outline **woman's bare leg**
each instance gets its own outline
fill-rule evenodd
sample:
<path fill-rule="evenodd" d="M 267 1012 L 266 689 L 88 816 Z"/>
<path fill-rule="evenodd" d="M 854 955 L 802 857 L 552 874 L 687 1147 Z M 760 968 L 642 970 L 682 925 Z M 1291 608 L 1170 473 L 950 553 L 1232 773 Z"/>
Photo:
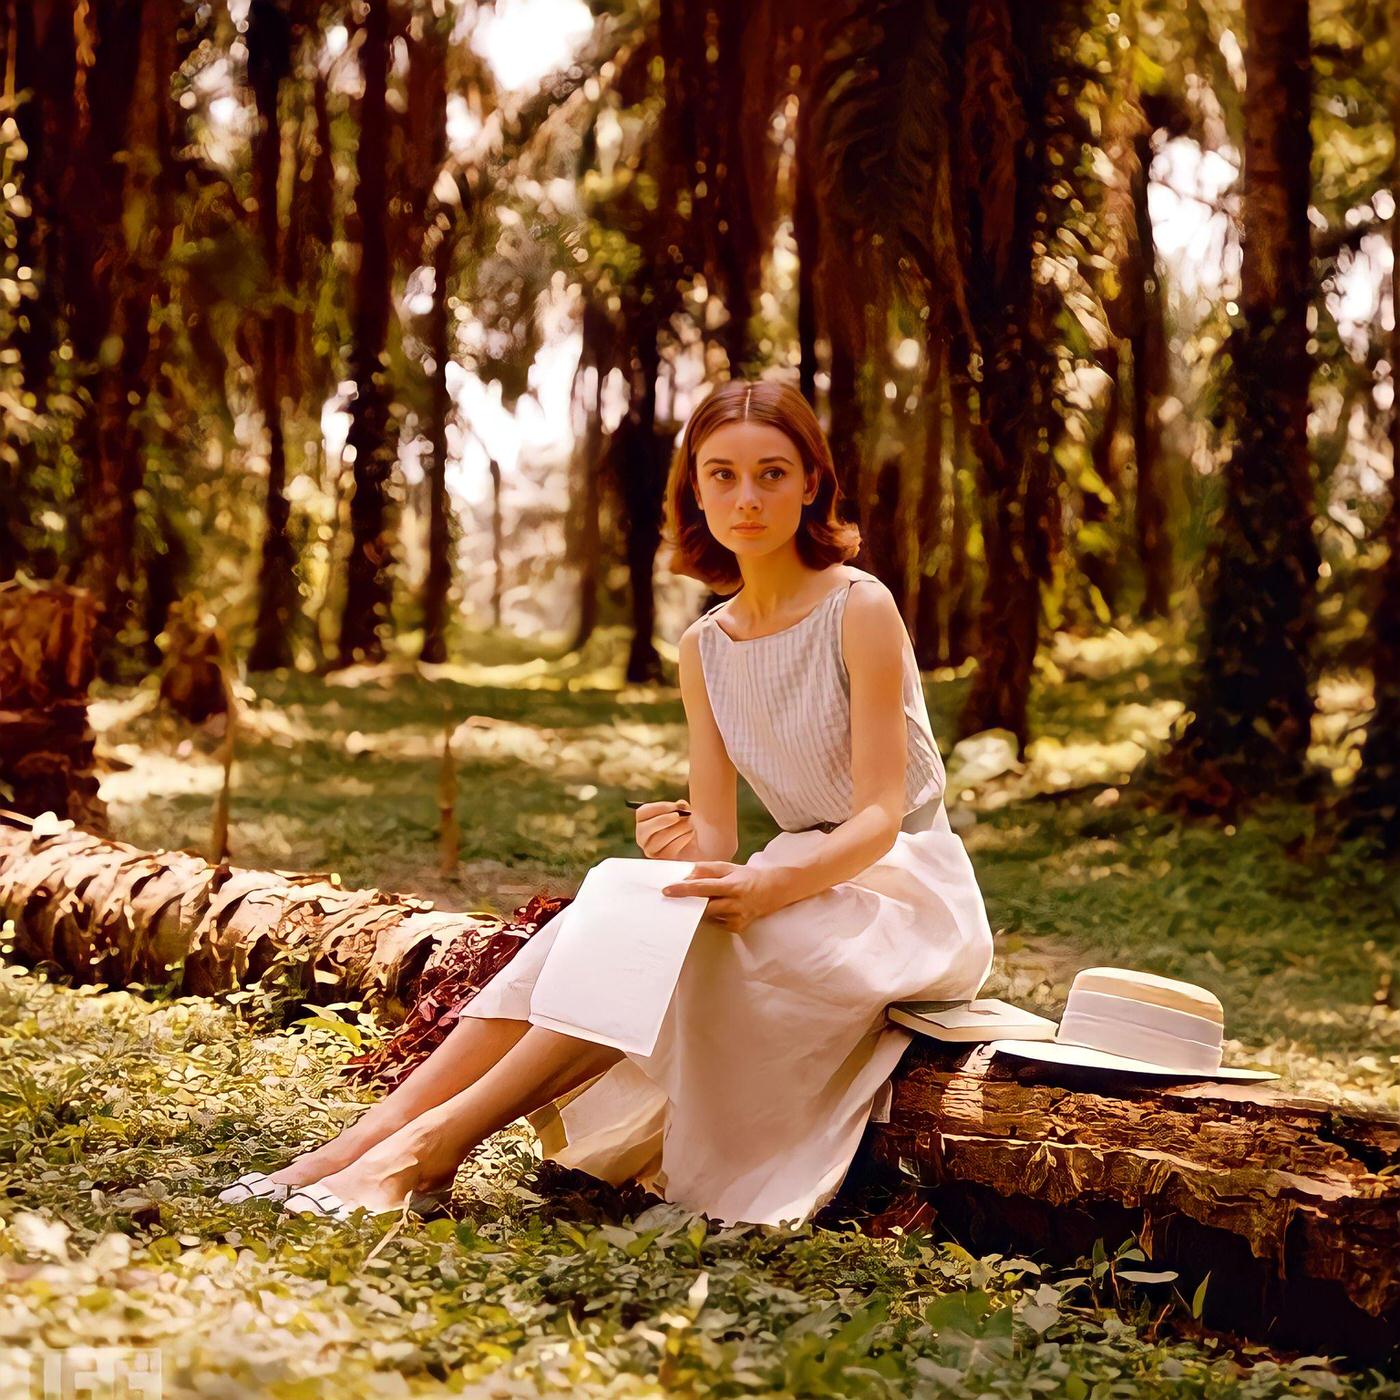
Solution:
<path fill-rule="evenodd" d="M 531 1025 L 519 1042 L 477 1080 L 447 1100 L 425 1110 L 341 1170 L 322 1178 L 320 1183 L 348 1203 L 379 1209 L 401 1204 L 413 1189 L 431 1189 L 450 1182 L 459 1164 L 479 1142 L 526 1113 L 539 1108 L 605 1071 L 624 1057 L 623 1052 Z"/>
<path fill-rule="evenodd" d="M 360 1118 L 327 1143 L 300 1156 L 269 1176 L 276 1182 L 297 1186 L 315 1182 L 349 1165 L 361 1155 L 424 1112 L 448 1100 L 483 1076 L 531 1029 L 529 1021 L 504 1018 L 479 1018 L 464 1015 L 446 1038 L 403 1082 L 368 1108 Z"/>

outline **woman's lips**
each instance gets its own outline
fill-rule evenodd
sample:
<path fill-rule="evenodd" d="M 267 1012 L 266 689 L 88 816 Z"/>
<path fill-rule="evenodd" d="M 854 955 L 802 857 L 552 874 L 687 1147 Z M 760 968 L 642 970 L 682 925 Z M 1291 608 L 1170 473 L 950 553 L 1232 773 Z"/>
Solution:
<path fill-rule="evenodd" d="M 736 533 L 760 533 L 767 527 L 763 525 L 738 525 L 731 528 Z"/>

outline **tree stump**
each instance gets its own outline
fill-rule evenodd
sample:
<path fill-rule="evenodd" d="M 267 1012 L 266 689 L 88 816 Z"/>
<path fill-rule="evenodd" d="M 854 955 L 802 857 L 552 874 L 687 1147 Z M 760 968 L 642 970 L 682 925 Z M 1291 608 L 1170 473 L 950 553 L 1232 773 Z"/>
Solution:
<path fill-rule="evenodd" d="M 105 830 L 105 809 L 98 796 L 98 783 L 94 769 L 94 736 L 87 720 L 87 694 L 94 670 L 94 637 L 97 619 L 97 601 L 86 590 L 51 584 L 36 585 L 17 579 L 0 584 L 0 798 L 6 806 L 32 816 L 49 810 L 91 829 Z"/>
<path fill-rule="evenodd" d="M 928 1203 L 972 1250 L 1037 1250 L 1068 1264 L 1089 1253 L 1098 1237 L 1112 1244 L 1134 1233 L 1155 1267 L 1178 1270 L 1187 1298 L 1209 1271 L 1203 1316 L 1208 1324 L 1288 1347 L 1337 1351 L 1368 1359 L 1383 1358 L 1400 1343 L 1400 1118 L 1362 1112 L 1256 1085 L 1183 1079 L 1176 1081 L 997 1057 L 982 1046 L 954 1046 L 919 1037 L 908 1049 L 896 1080 L 890 1122 L 873 1127 L 867 1145 L 874 1160 L 902 1176 L 908 1196 Z"/>
<path fill-rule="evenodd" d="M 224 669 L 227 644 L 223 630 L 199 598 L 186 598 L 172 605 L 163 635 L 164 662 L 159 683 L 160 699 L 172 712 L 198 725 L 215 715 L 228 713 L 228 700 Z"/>

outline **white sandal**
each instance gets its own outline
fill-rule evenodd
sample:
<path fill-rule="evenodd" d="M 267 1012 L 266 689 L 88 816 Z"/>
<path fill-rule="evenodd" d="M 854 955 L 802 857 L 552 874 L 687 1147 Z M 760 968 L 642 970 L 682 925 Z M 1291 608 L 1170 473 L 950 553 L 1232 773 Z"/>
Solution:
<path fill-rule="evenodd" d="M 315 1183 L 294 1189 L 284 1200 L 282 1215 L 302 1214 L 326 1217 L 341 1222 L 347 1221 L 357 1212 L 362 1211 L 370 1218 L 402 1215 L 404 1207 L 399 1205 L 376 1209 L 346 1202 L 328 1188 Z M 453 1188 L 449 1186 L 430 1191 L 411 1191 L 407 1201 L 408 1208 L 423 1216 L 443 1213 L 451 1198 Z"/>
<path fill-rule="evenodd" d="M 218 1193 L 218 1201 L 229 1204 L 238 1203 L 252 1199 L 261 1199 L 277 1202 L 284 1202 L 293 1188 L 284 1183 L 274 1182 L 267 1174 L 255 1171 L 244 1174 Z"/>

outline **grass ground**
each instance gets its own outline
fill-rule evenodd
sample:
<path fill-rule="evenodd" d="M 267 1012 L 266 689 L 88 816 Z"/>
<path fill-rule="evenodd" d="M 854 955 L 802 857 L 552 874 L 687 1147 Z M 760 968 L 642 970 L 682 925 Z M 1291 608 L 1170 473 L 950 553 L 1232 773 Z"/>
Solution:
<path fill-rule="evenodd" d="M 1030 1260 L 980 1259 L 922 1238 L 871 1240 L 830 1231 L 715 1230 L 664 1206 L 635 1218 L 633 1202 L 539 1170 L 524 1132 L 502 1134 L 462 1172 L 462 1221 L 344 1227 L 281 1221 L 272 1208 L 213 1204 L 206 1186 L 321 1140 L 355 1115 L 364 1095 L 337 1082 L 347 1042 L 330 1030 L 273 1026 L 242 1005 L 66 988 L 9 968 L 0 988 L 0 1394 L 24 1394 L 36 1342 L 55 1350 L 83 1343 L 121 1348 L 129 1365 L 159 1355 L 165 1395 L 575 1394 L 1276 1395 L 1338 1390 L 1400 1396 L 1400 1383 L 1201 1336 L 1186 1299 L 1161 1321 L 1136 1290 L 1132 1241 L 1107 1240 L 1103 1257 L 1052 1275 Z M 1102 641 L 1060 642 L 1046 656 L 1033 711 L 1037 742 L 1022 772 L 981 774 L 950 762 L 958 814 L 998 938 L 992 990 L 1056 1014 L 1076 967 L 1114 961 L 1210 984 L 1225 1001 L 1231 1060 L 1276 1068 L 1307 1093 L 1400 1111 L 1400 1012 L 1383 993 L 1400 950 L 1398 870 L 1327 840 L 1310 809 L 1265 809 L 1234 829 L 1198 825 L 1142 805 L 1122 779 L 1163 740 L 1179 708 L 1181 646 L 1160 633 Z M 614 637 L 603 633 L 588 656 L 540 660 L 508 648 L 424 678 L 395 670 L 262 681 L 247 695 L 231 804 L 233 859 L 241 865 L 337 870 L 345 881 L 428 894 L 446 907 L 511 910 L 536 891 L 569 892 L 596 859 L 635 852 L 624 798 L 684 792 L 684 718 L 675 689 L 619 685 Z M 140 846 L 205 846 L 219 773 L 216 737 L 157 714 L 142 691 L 109 694 L 95 707 L 114 833 Z M 462 859 L 450 878 L 437 873 L 435 794 L 444 726 L 454 729 Z M 1333 677 L 1316 734 L 1318 760 L 1345 769 L 1356 688 Z M 936 731 L 949 734 L 964 682 L 950 677 L 928 686 Z M 742 858 L 775 830 L 746 789 L 741 802 Z"/>

